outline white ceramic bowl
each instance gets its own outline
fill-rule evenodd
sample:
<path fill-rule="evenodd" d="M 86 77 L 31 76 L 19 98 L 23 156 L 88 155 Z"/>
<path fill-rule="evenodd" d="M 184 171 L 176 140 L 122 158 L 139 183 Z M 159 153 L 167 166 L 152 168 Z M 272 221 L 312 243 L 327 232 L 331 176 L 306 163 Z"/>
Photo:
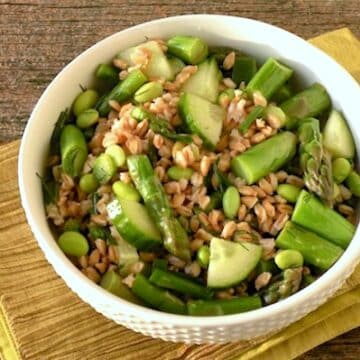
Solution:
<path fill-rule="evenodd" d="M 260 22 L 243 18 L 212 15 L 188 15 L 157 20 L 133 27 L 113 35 L 101 41 L 80 55 L 62 70 L 44 92 L 33 111 L 24 133 L 20 149 L 18 173 L 22 204 L 34 235 L 48 260 L 70 288 L 97 311 L 116 322 L 141 333 L 166 340 L 190 343 L 218 343 L 253 338 L 282 328 L 299 319 L 325 302 L 341 285 L 353 271 L 360 258 L 360 246 L 359 231 L 339 261 L 316 282 L 287 299 L 267 307 L 241 314 L 216 317 L 196 317 L 173 315 L 131 304 L 109 293 L 93 283 L 74 267 L 58 247 L 50 230 L 45 216 L 40 183 L 35 174 L 42 172 L 51 133 L 59 112 L 69 106 L 79 91 L 79 84 L 86 85 L 90 83 L 97 64 L 109 61 L 120 50 L 144 41 L 145 37 L 166 38 L 176 34 L 187 34 L 199 36 L 212 45 L 222 45 L 241 49 L 263 60 L 270 55 L 280 59 L 293 68 L 303 81 L 305 86 L 317 80 L 323 84 L 331 95 L 334 107 L 343 111 L 353 132 L 358 152 L 360 130 L 358 123 L 358 105 L 360 97 L 360 88 L 350 75 L 334 61 L 322 52 L 298 37 L 279 28 Z"/>

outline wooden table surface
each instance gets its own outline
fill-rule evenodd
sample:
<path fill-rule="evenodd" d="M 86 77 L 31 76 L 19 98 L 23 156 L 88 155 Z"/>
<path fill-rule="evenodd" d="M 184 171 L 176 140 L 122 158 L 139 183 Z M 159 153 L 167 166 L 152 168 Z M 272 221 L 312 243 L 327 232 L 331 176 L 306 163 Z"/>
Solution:
<path fill-rule="evenodd" d="M 253 0 L 249 1 L 239 0 L 224 1 L 196 0 L 181 1 L 177 0 L 162 1 L 158 0 L 129 1 L 111 0 L 88 1 L 82 0 L 73 1 L 68 0 L 58 1 L 0 0 L 0 142 L 6 142 L 20 138 L 30 113 L 38 98 L 56 74 L 71 60 L 87 48 L 106 36 L 136 24 L 153 19 L 181 14 L 200 13 L 214 13 L 248 17 L 264 21 L 284 28 L 304 38 L 309 38 L 331 30 L 347 26 L 360 37 L 360 0 Z M 338 359 L 347 360 L 360 358 L 360 329 L 357 329 L 324 344 L 302 356 L 302 360 L 321 360 Z"/>

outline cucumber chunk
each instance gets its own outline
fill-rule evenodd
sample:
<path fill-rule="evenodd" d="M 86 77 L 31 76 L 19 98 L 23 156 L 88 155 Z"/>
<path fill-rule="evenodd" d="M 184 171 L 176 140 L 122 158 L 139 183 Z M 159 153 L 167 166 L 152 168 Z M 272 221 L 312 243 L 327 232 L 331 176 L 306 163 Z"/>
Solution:
<path fill-rule="evenodd" d="M 161 235 L 149 215 L 144 205 L 131 200 L 120 199 L 122 200 L 115 200 L 109 204 L 107 208 L 110 220 L 125 240 L 138 249 L 143 250 L 149 250 L 160 246 L 162 243 Z"/>
<path fill-rule="evenodd" d="M 333 156 L 334 157 L 354 158 L 355 148 L 354 141 L 351 132 L 346 123 L 346 121 L 342 115 L 337 110 L 332 110 L 323 130 L 323 139 L 324 145 Z"/>
<path fill-rule="evenodd" d="M 244 280 L 257 265 L 262 255 L 262 247 L 251 243 L 245 243 L 241 244 L 218 238 L 212 238 L 210 244 L 210 258 L 208 270 L 207 285 L 212 288 L 226 288 L 237 284 Z"/>
<path fill-rule="evenodd" d="M 155 41 L 149 41 L 144 43 L 137 46 L 126 49 L 118 53 L 117 57 L 127 62 L 131 66 L 136 65 L 134 60 L 141 54 L 142 50 L 146 53 L 150 53 L 150 59 L 147 66 L 145 67 L 144 72 L 148 77 L 161 78 L 168 80 L 172 80 L 174 76 L 174 72 L 172 67 L 170 63 L 166 57 L 160 45 Z"/>
<path fill-rule="evenodd" d="M 219 83 L 222 76 L 217 64 L 215 58 L 210 58 L 198 65 L 198 69 L 185 83 L 182 88 L 183 91 L 195 94 L 205 99 L 215 103 L 218 97 L 219 89 Z"/>
<path fill-rule="evenodd" d="M 219 141 L 223 123 L 225 116 L 225 110 L 221 107 L 210 102 L 194 94 L 187 93 L 183 93 L 179 102 L 179 112 L 182 119 L 186 124 L 192 133 L 194 133 L 200 136 L 204 142 L 204 144 L 210 148 L 214 148 Z"/>
<path fill-rule="evenodd" d="M 123 239 L 117 230 L 114 226 L 110 227 L 111 235 L 113 239 L 116 243 L 116 247 L 119 255 L 118 263 L 119 271 L 120 275 L 124 277 L 128 275 L 131 271 L 133 264 L 139 261 L 139 255 L 136 248 L 129 243 Z"/>

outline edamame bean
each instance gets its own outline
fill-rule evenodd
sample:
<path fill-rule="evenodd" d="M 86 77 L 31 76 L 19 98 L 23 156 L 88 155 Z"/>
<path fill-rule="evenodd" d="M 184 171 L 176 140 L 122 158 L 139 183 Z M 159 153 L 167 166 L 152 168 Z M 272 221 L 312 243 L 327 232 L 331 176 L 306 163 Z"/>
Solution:
<path fill-rule="evenodd" d="M 125 183 L 121 181 L 117 181 L 113 183 L 112 187 L 113 191 L 118 198 L 123 199 L 134 201 L 140 201 L 141 197 L 138 191 L 132 185 Z"/>
<path fill-rule="evenodd" d="M 302 267 L 304 260 L 303 256 L 299 251 L 290 249 L 286 249 L 288 250 L 283 250 L 277 253 L 277 254 L 274 259 L 276 264 L 280 269 L 284 270 L 290 268 Z"/>
<path fill-rule="evenodd" d="M 94 107 L 99 98 L 99 97 L 98 93 L 94 90 L 92 89 L 88 89 L 79 94 L 76 98 L 73 105 L 73 111 L 76 116 L 79 116 L 82 112 L 91 108 Z"/>
<path fill-rule="evenodd" d="M 233 186 L 229 186 L 224 193 L 222 201 L 223 207 L 224 212 L 227 218 L 233 219 L 236 216 L 240 206 L 240 195 L 237 189 Z"/>
<path fill-rule="evenodd" d="M 87 254 L 89 250 L 89 245 L 87 239 L 83 235 L 78 232 L 72 231 L 66 231 L 59 237 L 58 242 L 59 246 L 65 254 L 74 256 L 79 257 Z"/>
<path fill-rule="evenodd" d="M 106 154 L 110 155 L 112 158 L 117 167 L 121 167 L 125 164 L 126 160 L 126 156 L 124 151 L 121 146 L 114 144 L 105 149 L 105 154 Z"/>
<path fill-rule="evenodd" d="M 78 127 L 83 129 L 88 128 L 92 126 L 97 123 L 99 118 L 99 114 L 97 110 L 93 109 L 88 109 L 79 114 L 76 120 L 76 124 Z"/>
<path fill-rule="evenodd" d="M 80 175 L 88 154 L 87 144 L 84 136 L 80 129 L 73 125 L 66 125 L 61 133 L 60 140 L 61 162 L 62 167 L 65 173 L 69 174 L 70 176 L 75 177 Z"/>
<path fill-rule="evenodd" d="M 173 166 L 168 169 L 167 174 L 170 179 L 175 180 L 185 179 L 189 180 L 194 172 L 193 169 L 189 168 L 184 168 L 177 166 Z"/>
<path fill-rule="evenodd" d="M 115 163 L 110 155 L 103 153 L 96 159 L 93 168 L 93 173 L 96 179 L 100 184 L 104 184 L 108 182 L 114 175 L 116 171 L 116 167 Z"/>
<path fill-rule="evenodd" d="M 338 184 L 342 183 L 348 176 L 350 174 L 351 170 L 351 166 L 348 160 L 344 158 L 338 158 L 332 161 L 332 168 L 334 181 Z"/>
<path fill-rule="evenodd" d="M 346 179 L 346 184 L 349 189 L 355 196 L 360 197 L 360 178 L 359 174 L 355 171 L 351 171 L 349 175 Z"/>
<path fill-rule="evenodd" d="M 210 251 L 209 247 L 205 245 L 204 245 L 200 247 L 197 252 L 197 261 L 202 268 L 206 269 L 208 266 L 209 265 Z"/>
<path fill-rule="evenodd" d="M 90 173 L 88 174 L 86 174 L 81 177 L 79 182 L 79 186 L 82 191 L 86 193 L 91 193 L 95 191 L 98 188 L 99 184 L 94 174 Z"/>
<path fill-rule="evenodd" d="M 294 185 L 288 184 L 282 184 L 277 187 L 277 193 L 282 197 L 288 201 L 288 202 L 295 203 L 302 189 Z"/>
<path fill-rule="evenodd" d="M 150 101 L 162 95 L 163 93 L 163 89 L 162 85 L 158 82 L 157 81 L 153 81 L 147 83 L 143 85 L 135 92 L 134 96 L 134 100 L 137 102 L 142 103 Z"/>

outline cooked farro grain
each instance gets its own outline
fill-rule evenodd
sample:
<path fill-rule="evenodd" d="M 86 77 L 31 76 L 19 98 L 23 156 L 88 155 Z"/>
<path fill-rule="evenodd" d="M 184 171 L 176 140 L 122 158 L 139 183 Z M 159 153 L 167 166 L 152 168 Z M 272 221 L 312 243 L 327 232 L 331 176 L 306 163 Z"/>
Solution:
<path fill-rule="evenodd" d="M 234 66 L 235 60 L 235 52 L 233 51 L 226 56 L 223 62 L 223 68 L 226 70 L 230 70 Z"/>

